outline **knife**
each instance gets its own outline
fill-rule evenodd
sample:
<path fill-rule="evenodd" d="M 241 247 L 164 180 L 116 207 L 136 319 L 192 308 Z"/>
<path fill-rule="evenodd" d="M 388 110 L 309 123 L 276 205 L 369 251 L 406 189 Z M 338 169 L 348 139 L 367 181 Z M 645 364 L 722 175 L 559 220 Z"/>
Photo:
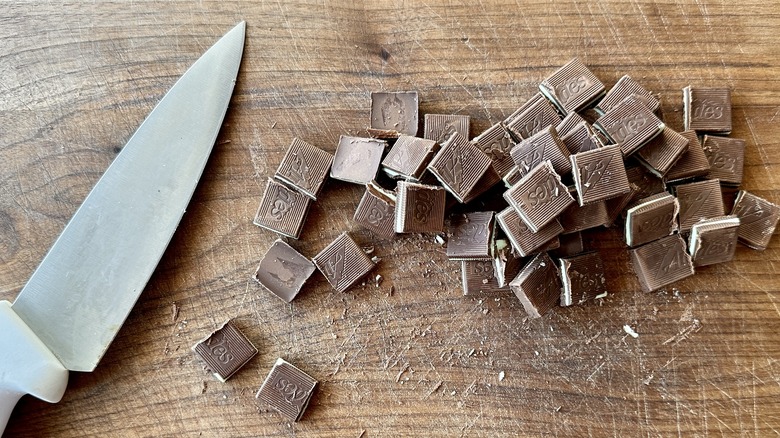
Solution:
<path fill-rule="evenodd" d="M 243 53 L 245 26 L 244 21 L 233 28 L 198 59 L 172 87 L 136 131 L 80 206 L 13 303 L 0 301 L 0 436 L 16 403 L 26 393 L 55 404 L 61 399 L 66 388 L 69 371 L 93 372 L 147 283 L 179 224 L 204 168 L 222 124 L 232 93 Z"/>

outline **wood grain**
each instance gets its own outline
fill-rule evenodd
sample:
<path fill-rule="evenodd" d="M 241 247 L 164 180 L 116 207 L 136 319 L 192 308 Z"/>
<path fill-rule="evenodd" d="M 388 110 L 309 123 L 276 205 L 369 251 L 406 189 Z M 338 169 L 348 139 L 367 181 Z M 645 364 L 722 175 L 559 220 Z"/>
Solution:
<path fill-rule="evenodd" d="M 0 10 L 0 291 L 1 299 L 13 299 L 93 184 L 144 117 L 191 62 L 239 20 L 248 21 L 245 57 L 233 100 L 219 142 L 183 222 L 153 278 L 95 373 L 73 374 L 64 400 L 55 406 L 27 397 L 17 406 L 5 435 L 12 437 L 155 436 L 371 436 L 638 436 L 775 435 L 780 429 L 780 275 L 780 238 L 761 253 L 740 246 L 734 262 L 702 268 L 696 275 L 660 292 L 644 294 L 630 270 L 628 255 L 616 231 L 589 234 L 585 245 L 602 251 L 611 294 L 599 305 L 559 309 L 540 320 L 527 321 L 518 300 L 509 294 L 480 297 L 461 297 L 458 263 L 450 262 L 430 237 L 406 237 L 384 244 L 350 221 L 363 189 L 330 180 L 313 208 L 303 235 L 293 245 L 310 258 L 345 229 L 362 245 L 374 245 L 383 281 L 337 294 L 318 273 L 291 306 L 260 289 L 250 278 L 261 256 L 276 236 L 251 224 L 266 178 L 272 174 L 294 136 L 333 153 L 339 134 L 362 135 L 369 122 L 370 91 L 418 90 L 422 113 L 470 115 L 474 134 L 503 119 L 534 93 L 541 79 L 577 55 L 609 86 L 626 73 L 661 95 L 665 120 L 681 130 L 681 89 L 688 84 L 732 87 L 734 136 L 747 139 L 744 188 L 780 203 L 780 123 L 780 63 L 778 56 L 780 17 L 773 2 L 685 0 L 468 2 L 464 1 L 288 2 L 40 2 L 11 0 Z M 322 382 L 302 422 L 289 424 L 253 397 L 277 357 L 283 357 Z M 189 347 L 230 317 L 257 345 L 261 353 L 226 384 L 214 380 L 195 359 Z M 632 327 L 640 337 L 629 337 L 622 326 Z M 181 308 L 173 319 L 172 303 Z"/>

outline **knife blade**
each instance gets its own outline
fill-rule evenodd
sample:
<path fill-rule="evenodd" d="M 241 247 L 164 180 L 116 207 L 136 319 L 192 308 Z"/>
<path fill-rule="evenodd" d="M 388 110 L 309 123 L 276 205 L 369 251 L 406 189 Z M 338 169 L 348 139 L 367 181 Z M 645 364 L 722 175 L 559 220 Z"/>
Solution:
<path fill-rule="evenodd" d="M 178 226 L 202 173 L 223 121 L 232 93 L 243 53 L 245 26 L 243 21 L 226 34 L 197 60 L 172 87 L 139 127 L 85 199 L 13 303 L 0 301 L 0 435 L 16 401 L 25 393 L 53 402 L 59 401 L 67 383 L 67 371 L 92 371 L 101 359 L 147 283 Z"/>

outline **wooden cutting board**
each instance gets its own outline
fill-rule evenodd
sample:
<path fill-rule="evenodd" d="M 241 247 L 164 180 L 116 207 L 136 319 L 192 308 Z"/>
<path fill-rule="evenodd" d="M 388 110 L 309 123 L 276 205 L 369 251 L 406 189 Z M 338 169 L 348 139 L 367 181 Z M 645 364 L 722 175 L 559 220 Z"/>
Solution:
<path fill-rule="evenodd" d="M 301 239 L 291 244 L 310 258 L 345 229 L 382 260 L 374 273 L 384 277 L 339 294 L 317 273 L 291 306 L 275 298 L 250 279 L 260 257 L 276 236 L 251 224 L 265 184 L 294 136 L 333 152 L 340 134 L 365 135 L 371 90 L 418 90 L 421 113 L 469 114 L 473 136 L 509 114 L 533 94 L 540 80 L 577 55 L 609 86 L 626 73 L 662 96 L 664 118 L 672 128 L 681 129 L 681 90 L 686 84 L 732 88 L 734 137 L 747 139 L 744 188 L 780 203 L 780 62 L 778 56 L 780 17 L 773 2 L 658 1 L 462 2 L 256 2 L 252 1 L 43 3 L 13 0 L 0 10 L 0 299 L 13 299 L 94 183 L 145 116 L 185 69 L 240 19 L 248 22 L 245 56 L 229 112 L 217 146 L 181 226 L 153 278 L 95 373 L 73 374 L 65 398 L 54 406 L 26 396 L 16 408 L 6 433 L 8 437 L 159 436 L 567 436 L 774 435 L 780 428 L 780 274 L 780 237 L 763 253 L 740 247 L 733 262 L 701 269 L 695 276 L 655 293 L 641 293 L 618 230 L 589 233 L 585 243 L 604 256 L 610 293 L 601 303 L 555 310 L 540 320 L 529 320 L 512 294 L 468 298 L 461 295 L 459 265 L 449 261 L 431 236 L 411 236 L 384 243 L 350 221 L 363 189 L 331 180 L 313 208 Z M 322 382 L 302 422 L 290 424 L 253 397 L 277 357 L 284 357 Z M 189 348 L 230 317 L 257 345 L 261 353 L 226 384 L 213 379 Z M 639 336 L 628 336 L 623 325 L 629 325 Z"/>

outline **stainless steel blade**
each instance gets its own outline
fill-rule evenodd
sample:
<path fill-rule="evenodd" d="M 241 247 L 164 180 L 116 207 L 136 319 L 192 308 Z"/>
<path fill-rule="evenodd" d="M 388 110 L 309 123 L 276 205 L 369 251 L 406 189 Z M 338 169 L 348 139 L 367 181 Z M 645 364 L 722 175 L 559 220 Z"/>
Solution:
<path fill-rule="evenodd" d="M 232 93 L 243 51 L 245 27 L 243 21 L 211 47 L 174 85 L 144 121 L 89 194 L 14 302 L 13 309 L 69 370 L 92 371 L 100 360 L 147 283 L 170 240 L 193 193 L 219 131 Z"/>

